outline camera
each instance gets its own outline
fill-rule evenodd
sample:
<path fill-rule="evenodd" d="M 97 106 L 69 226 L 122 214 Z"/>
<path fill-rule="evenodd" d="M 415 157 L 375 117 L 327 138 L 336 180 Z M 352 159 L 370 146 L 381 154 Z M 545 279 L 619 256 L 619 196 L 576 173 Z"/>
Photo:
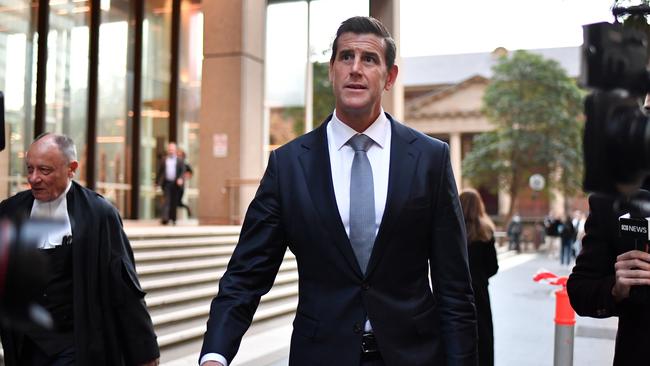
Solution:
<path fill-rule="evenodd" d="M 50 220 L 37 220 L 29 219 L 22 222 L 14 222 L 4 219 L 0 219 L 0 321 L 13 328 L 19 328 L 36 325 L 45 328 L 52 328 L 52 320 L 50 314 L 41 306 L 36 303 L 36 299 L 41 295 L 40 291 L 46 283 L 48 271 L 48 260 L 38 247 L 44 236 L 63 225 L 60 221 Z M 0 91 L 0 151 L 4 150 L 5 144 L 4 97 Z"/>
<path fill-rule="evenodd" d="M 47 282 L 49 265 L 48 259 L 39 248 L 44 236 L 63 225 L 60 221 L 30 219 L 18 224 L 3 219 L 0 223 L 0 320 L 11 327 L 19 328 L 31 325 L 36 325 L 46 328 L 52 328 L 52 320 L 50 314 L 41 306 L 36 301 Z"/>
<path fill-rule="evenodd" d="M 585 191 L 628 196 L 638 190 L 642 185 L 645 178 L 650 172 L 650 122 L 641 107 L 643 99 L 650 90 L 650 74 L 647 68 L 649 58 L 647 34 L 641 30 L 619 24 L 598 23 L 583 26 L 584 41 L 582 51 L 580 83 L 594 91 L 585 99 L 585 109 L 586 121 L 584 135 L 584 152 L 585 174 L 583 187 Z"/>

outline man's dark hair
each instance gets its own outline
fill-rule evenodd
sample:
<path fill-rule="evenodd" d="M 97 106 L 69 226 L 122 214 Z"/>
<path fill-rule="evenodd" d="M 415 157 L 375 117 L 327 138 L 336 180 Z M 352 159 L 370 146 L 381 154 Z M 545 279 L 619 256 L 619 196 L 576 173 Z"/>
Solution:
<path fill-rule="evenodd" d="M 385 46 L 385 58 L 388 70 L 390 70 L 395 63 L 396 53 L 396 47 L 395 42 L 385 26 L 378 20 L 372 17 L 356 16 L 343 21 L 337 31 L 336 37 L 333 42 L 330 63 L 331 65 L 335 60 L 337 55 L 338 47 L 337 43 L 341 35 L 345 33 L 364 34 L 373 34 L 383 38 Z"/>

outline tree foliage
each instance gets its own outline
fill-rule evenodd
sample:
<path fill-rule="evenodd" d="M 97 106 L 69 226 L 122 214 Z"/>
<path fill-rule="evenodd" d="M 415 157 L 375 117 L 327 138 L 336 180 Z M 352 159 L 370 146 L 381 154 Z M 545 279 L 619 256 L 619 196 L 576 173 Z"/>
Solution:
<path fill-rule="evenodd" d="M 332 113 L 335 103 L 335 99 L 333 94 L 328 72 L 329 70 L 329 63 L 325 62 L 323 63 L 313 62 L 313 124 L 314 128 L 320 125 L 329 114 Z"/>
<path fill-rule="evenodd" d="M 581 187 L 582 175 L 582 92 L 556 61 L 545 59 L 538 55 L 523 51 L 517 51 L 510 56 L 502 57 L 493 68 L 494 75 L 483 96 L 483 113 L 494 126 L 495 130 L 475 136 L 473 147 L 463 161 L 463 174 L 473 185 L 486 187 L 494 191 L 501 189 L 510 193 L 511 201 L 508 213 L 510 218 L 516 203 L 518 194 L 527 184 L 529 177 L 537 172 L 546 178 L 547 188 L 556 188 L 567 194 L 575 193 Z"/>

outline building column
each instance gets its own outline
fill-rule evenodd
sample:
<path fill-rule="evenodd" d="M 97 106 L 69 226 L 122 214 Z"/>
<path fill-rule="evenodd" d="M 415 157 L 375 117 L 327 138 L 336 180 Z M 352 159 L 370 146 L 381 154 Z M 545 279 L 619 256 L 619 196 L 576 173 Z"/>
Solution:
<path fill-rule="evenodd" d="M 449 145 L 450 149 L 450 156 L 451 164 L 454 175 L 457 188 L 459 190 L 461 189 L 462 179 L 462 153 L 461 132 L 454 132 L 450 134 L 450 141 Z"/>
<path fill-rule="evenodd" d="M 201 224 L 231 224 L 231 218 L 240 217 L 252 198 L 264 168 L 264 151 L 265 141 L 263 125 L 264 75 L 264 52 L 266 0 L 220 0 L 203 2 L 204 22 L 204 54 L 202 75 L 200 125 L 200 171 L 198 217 Z"/>
<path fill-rule="evenodd" d="M 401 65 L 400 46 L 400 0 L 370 0 L 370 16 L 378 19 L 386 26 L 395 41 L 397 48 L 397 53 L 395 63 L 399 67 Z M 385 93 L 382 100 L 382 105 L 385 111 L 389 113 L 398 120 L 403 121 L 404 115 L 404 87 L 402 82 L 401 69 L 396 81 L 391 90 Z"/>

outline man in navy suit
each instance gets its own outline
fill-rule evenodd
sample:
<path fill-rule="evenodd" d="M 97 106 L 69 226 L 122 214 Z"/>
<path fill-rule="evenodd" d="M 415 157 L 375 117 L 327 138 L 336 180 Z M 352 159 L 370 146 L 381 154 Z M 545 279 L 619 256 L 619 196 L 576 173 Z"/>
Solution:
<path fill-rule="evenodd" d="M 343 22 L 337 32 L 329 67 L 329 75 L 336 101 L 334 113 L 318 128 L 273 151 L 258 190 L 246 214 L 239 241 L 212 304 L 200 359 L 201 365 L 228 365 L 236 354 L 242 337 L 249 326 L 261 296 L 269 292 L 288 246 L 297 258 L 299 277 L 299 300 L 292 337 L 289 364 L 297 366 L 334 365 L 477 365 L 475 309 L 467 261 L 465 228 L 446 144 L 406 127 L 384 112 L 381 106 L 382 94 L 393 86 L 398 73 L 395 44 L 385 27 L 373 17 L 353 17 Z"/>

